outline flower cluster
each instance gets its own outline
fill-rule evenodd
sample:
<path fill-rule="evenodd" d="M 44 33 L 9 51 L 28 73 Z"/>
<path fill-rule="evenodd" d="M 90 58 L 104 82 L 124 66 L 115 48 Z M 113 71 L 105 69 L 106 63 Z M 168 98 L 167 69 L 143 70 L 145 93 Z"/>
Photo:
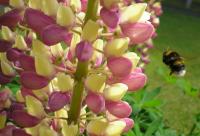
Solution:
<path fill-rule="evenodd" d="M 154 28 L 150 21 L 150 14 L 146 11 L 147 3 L 136 3 L 129 0 L 27 0 L 9 0 L 9 6 L 4 7 L 5 13 L 0 16 L 0 26 L 1 30 L 0 43 L 0 84 L 3 86 L 11 82 L 14 77 L 19 77 L 20 89 L 14 98 L 9 88 L 4 87 L 0 94 L 0 134 L 8 136 L 55 136 L 59 135 L 66 136 L 75 136 L 81 133 L 93 136 L 118 136 L 126 132 L 134 126 L 134 121 L 129 118 L 133 108 L 126 102 L 122 99 L 127 92 L 135 92 L 145 85 L 147 77 L 137 65 L 140 59 L 136 53 L 128 51 L 131 45 L 143 43 L 153 36 Z M 6 1 L 2 4 L 6 5 Z"/>
<path fill-rule="evenodd" d="M 145 65 L 149 63 L 150 61 L 150 57 L 148 53 L 149 49 L 152 49 L 154 47 L 152 38 L 153 39 L 158 36 L 157 35 L 156 31 L 155 31 L 152 37 L 148 40 L 141 44 L 138 44 L 136 47 L 138 52 L 140 53 L 141 59 L 138 65 L 144 70 Z M 163 12 L 162 10 L 161 3 L 159 1 L 155 0 L 149 0 L 148 3 L 147 11 L 150 13 L 151 13 L 150 20 L 149 20 L 152 24 L 155 27 L 153 28 L 158 28 L 158 27 L 160 23 L 159 17 L 161 16 Z M 144 2 L 144 0 L 135 0 L 135 2 L 140 3 Z"/>

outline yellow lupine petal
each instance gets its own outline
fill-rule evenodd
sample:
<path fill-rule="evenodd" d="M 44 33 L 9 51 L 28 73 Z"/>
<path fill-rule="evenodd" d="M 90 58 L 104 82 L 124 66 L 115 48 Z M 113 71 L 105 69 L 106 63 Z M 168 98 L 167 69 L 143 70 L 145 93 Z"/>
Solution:
<path fill-rule="evenodd" d="M 109 9 L 113 4 L 119 2 L 121 0 L 103 0 L 104 6 Z"/>
<path fill-rule="evenodd" d="M 62 108 L 64 109 L 61 109 L 55 112 L 55 116 L 59 118 L 59 117 L 62 118 L 68 118 L 68 114 L 66 109 Z M 59 119 L 57 120 L 59 125 L 61 126 L 59 127 L 63 127 L 63 122 L 67 122 L 64 120 Z M 64 125 L 65 125 L 65 124 L 64 123 Z"/>
<path fill-rule="evenodd" d="M 72 78 L 70 76 L 63 73 L 58 73 L 57 76 L 57 84 L 60 91 L 69 91 L 73 89 L 73 82 L 74 82 Z"/>
<path fill-rule="evenodd" d="M 64 51 L 60 43 L 57 44 L 50 47 L 52 55 L 55 57 L 62 57 L 64 53 Z"/>
<path fill-rule="evenodd" d="M 44 13 L 50 16 L 55 16 L 56 15 L 58 10 L 59 4 L 57 0 L 42 0 L 42 7 L 43 5 L 42 9 Z"/>
<path fill-rule="evenodd" d="M 63 125 L 62 132 L 63 136 L 76 136 L 77 135 L 79 130 L 78 129 L 78 125 L 68 125 L 66 120 L 64 123 L 63 121 Z"/>
<path fill-rule="evenodd" d="M 25 102 L 25 100 L 23 96 L 22 95 L 20 90 L 19 89 L 16 93 L 16 98 L 17 102 Z"/>
<path fill-rule="evenodd" d="M 49 126 L 41 125 L 39 129 L 39 136 L 57 136 L 57 134 L 53 129 L 52 130 Z"/>
<path fill-rule="evenodd" d="M 126 123 L 122 121 L 112 121 L 114 122 L 110 122 L 106 128 L 105 131 L 105 135 L 108 136 L 116 136 L 120 135 L 123 131 L 124 127 L 125 129 Z"/>
<path fill-rule="evenodd" d="M 15 71 L 11 66 L 10 64 L 4 61 L 1 61 L 0 65 L 1 63 L 1 69 L 3 74 L 10 76 L 11 76 L 15 75 Z"/>
<path fill-rule="evenodd" d="M 24 36 L 18 35 L 17 34 L 15 41 L 14 47 L 15 47 L 21 50 L 26 50 L 27 49 L 27 45 L 23 37 Z"/>
<path fill-rule="evenodd" d="M 104 95 L 105 99 L 113 101 L 117 101 L 121 100 L 127 91 L 128 90 L 128 86 L 124 84 L 120 83 L 115 83 L 117 84 L 113 84 L 113 85 L 109 87 L 104 90 Z"/>
<path fill-rule="evenodd" d="M 7 121 L 6 117 L 7 119 L 6 114 L 7 113 L 3 114 L 5 113 L 0 113 L 0 129 L 4 128 L 5 127 L 6 119 Z"/>
<path fill-rule="evenodd" d="M 68 26 L 72 25 L 75 21 L 75 16 L 71 8 L 66 6 L 60 5 L 58 9 L 57 16 L 57 23 L 62 26 Z"/>
<path fill-rule="evenodd" d="M 120 17 L 121 23 L 128 22 L 132 22 L 132 23 L 136 22 L 140 19 L 144 12 L 147 6 L 147 4 L 145 3 L 136 3 L 138 4 L 134 4 L 124 8 L 121 12 L 121 19 Z"/>
<path fill-rule="evenodd" d="M 48 56 L 46 57 L 50 56 L 50 54 L 49 50 L 47 46 L 44 46 L 46 45 L 41 42 L 41 41 L 34 39 L 32 45 L 32 51 L 34 56 L 39 55 Z"/>
<path fill-rule="evenodd" d="M 92 74 L 88 76 L 87 77 L 86 82 L 85 82 L 88 89 L 91 91 L 102 93 L 104 88 L 105 88 L 106 76 L 104 75 L 96 74 Z"/>
<path fill-rule="evenodd" d="M 42 8 L 42 0 L 29 0 L 29 4 L 28 2 L 30 8 L 41 10 Z"/>
<path fill-rule="evenodd" d="M 129 53 L 126 53 L 122 56 L 128 58 L 130 61 L 131 59 L 132 65 L 132 70 L 133 70 L 137 67 L 138 61 L 139 63 L 140 58 L 136 53 L 132 52 L 127 52 Z"/>
<path fill-rule="evenodd" d="M 103 135 L 105 131 L 108 126 L 108 122 L 104 119 L 100 119 L 102 120 L 92 120 L 88 123 L 87 128 L 87 132 L 91 133 L 92 134 L 99 135 Z"/>
<path fill-rule="evenodd" d="M 8 40 L 8 41 L 13 39 L 13 33 L 10 29 L 10 28 L 6 26 L 2 26 L 2 30 L 1 31 L 2 35 L 2 39 L 7 40 Z"/>
<path fill-rule="evenodd" d="M 81 10 L 81 1 L 79 0 L 71 0 L 70 3 L 70 7 L 71 5 L 72 9 L 76 11 L 76 12 Z"/>
<path fill-rule="evenodd" d="M 51 65 L 51 63 L 47 57 L 41 55 L 37 55 L 36 57 L 35 55 L 35 63 L 36 73 L 43 76 L 49 77 L 53 75 L 55 71 L 54 72 L 54 67 L 52 63 Z"/>
<path fill-rule="evenodd" d="M 25 131 L 32 136 L 38 136 L 39 134 L 39 128 L 40 128 L 42 123 L 39 124 L 33 127 L 27 128 L 25 128 Z"/>
<path fill-rule="evenodd" d="M 45 113 L 44 108 L 42 104 L 39 100 L 32 96 L 29 95 L 25 97 L 25 100 L 28 113 L 34 116 L 39 117 L 41 118 L 45 116 Z"/>
<path fill-rule="evenodd" d="M 75 33 L 73 33 L 72 40 L 71 41 L 70 50 L 72 54 L 73 58 L 75 55 L 75 51 L 76 45 L 80 42 L 81 38 L 79 34 Z"/>
<path fill-rule="evenodd" d="M 9 5 L 15 8 L 22 8 L 24 5 L 24 0 L 9 0 Z"/>
<path fill-rule="evenodd" d="M 99 39 L 98 39 L 93 43 L 93 47 L 96 49 L 103 51 L 104 45 L 104 44 L 103 40 Z M 99 57 L 102 57 L 102 53 L 98 52 L 99 51 L 94 51 L 92 58 L 94 60 L 95 60 Z"/>
<path fill-rule="evenodd" d="M 86 40 L 91 42 L 95 40 L 97 38 L 99 26 L 97 23 L 91 20 L 87 21 L 87 22 L 83 29 L 82 36 L 83 40 Z"/>

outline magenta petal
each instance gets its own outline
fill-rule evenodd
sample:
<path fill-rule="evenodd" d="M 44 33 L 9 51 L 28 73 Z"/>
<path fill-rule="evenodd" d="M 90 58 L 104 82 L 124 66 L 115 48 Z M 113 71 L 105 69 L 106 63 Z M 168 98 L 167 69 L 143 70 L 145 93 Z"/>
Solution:
<path fill-rule="evenodd" d="M 51 25 L 50 25 L 44 28 L 41 32 L 41 38 L 43 42 L 47 45 L 51 46 L 63 41 L 66 42 L 64 41 L 69 41 L 69 40 L 71 36 L 70 32 L 69 34 L 68 31 L 67 32 L 66 28 L 60 26 L 55 24 Z"/>
<path fill-rule="evenodd" d="M 15 110 L 12 114 L 12 118 L 16 123 L 18 125 L 21 127 L 32 127 L 40 123 L 41 120 L 36 117 L 31 115 L 24 111 L 18 110 L 16 112 Z"/>
<path fill-rule="evenodd" d="M 26 87 L 21 87 L 21 93 L 23 97 L 29 96 L 28 95 L 36 97 L 34 96 L 36 95 L 34 95 L 32 90 L 30 89 L 24 88 Z"/>
<path fill-rule="evenodd" d="M 8 41 L 0 39 L 0 52 L 5 52 L 11 48 L 12 47 L 12 43 Z"/>
<path fill-rule="evenodd" d="M 7 58 L 9 61 L 13 61 L 13 62 L 18 60 L 20 56 L 21 54 L 22 56 L 22 52 L 17 49 L 13 48 L 9 49 L 6 53 Z"/>
<path fill-rule="evenodd" d="M 147 40 L 152 37 L 152 36 L 154 32 L 154 28 L 152 24 L 150 23 L 127 23 L 125 24 L 121 24 L 121 28 L 124 35 L 130 38 L 132 43 L 137 44 L 145 42 Z"/>
<path fill-rule="evenodd" d="M 24 15 L 24 18 L 28 26 L 36 32 L 40 34 L 40 33 L 45 27 L 49 25 L 54 24 L 56 23 L 54 19 L 49 16 L 46 15 L 42 12 L 41 11 L 29 8 L 27 8 Z"/>
<path fill-rule="evenodd" d="M 128 59 L 124 57 L 111 57 L 113 58 L 109 58 L 107 64 L 108 67 L 114 76 L 121 77 L 127 76 L 127 75 L 131 73 L 132 67 L 132 62 Z"/>
<path fill-rule="evenodd" d="M 8 125 L 2 129 L 0 129 L 0 136 L 13 136 L 12 133 L 13 131 L 16 127 L 13 125 Z"/>
<path fill-rule="evenodd" d="M 132 73 L 120 81 L 122 83 L 126 84 L 128 86 L 128 90 L 131 91 L 135 91 L 142 88 L 146 83 L 147 77 L 146 75 L 142 73 L 138 73 L 134 72 L 135 73 Z"/>
<path fill-rule="evenodd" d="M 19 21 L 20 22 L 22 20 L 22 16 L 19 14 L 21 14 L 21 10 L 17 9 L 12 9 L 14 10 L 9 11 L 1 16 L 0 17 L 0 27 L 3 26 L 7 26 L 11 28 L 15 27 Z"/>
<path fill-rule="evenodd" d="M 100 12 L 100 14 L 101 18 L 106 25 L 111 28 L 116 28 L 119 23 L 119 15 L 118 11 L 112 11 L 105 8 L 102 8 Z"/>
<path fill-rule="evenodd" d="M 77 44 L 75 51 L 77 57 L 79 61 L 88 61 L 92 56 L 93 52 L 93 48 L 91 44 L 92 43 L 90 43 L 87 41 L 81 41 L 81 42 Z"/>
<path fill-rule="evenodd" d="M 31 56 L 27 56 L 29 55 L 22 54 L 21 56 L 20 54 L 19 60 L 18 58 L 21 68 L 22 68 L 26 71 L 35 71 L 35 62 L 33 57 Z"/>
<path fill-rule="evenodd" d="M 102 95 L 93 93 L 94 92 L 89 92 L 85 100 L 87 105 L 91 111 L 98 114 L 98 113 L 102 112 L 105 108 L 105 100 Z"/>
<path fill-rule="evenodd" d="M 12 133 L 13 135 L 11 136 L 32 136 L 29 134 L 27 134 L 25 130 L 21 129 L 15 129 L 11 132 L 14 132 Z"/>
<path fill-rule="evenodd" d="M 132 111 L 132 108 L 131 107 L 127 102 L 121 101 L 118 102 L 106 101 L 106 107 L 109 112 L 113 115 L 119 118 L 126 118 L 130 116 Z"/>
<path fill-rule="evenodd" d="M 12 104 L 9 109 L 8 112 L 8 117 L 11 118 L 12 118 L 12 113 L 15 111 L 20 110 L 24 110 L 25 109 L 25 105 L 23 103 L 19 103 L 16 102 L 12 103 Z"/>
<path fill-rule="evenodd" d="M 57 92 L 54 92 L 50 95 L 48 103 L 48 105 L 51 111 L 56 111 L 64 107 L 65 105 L 70 103 L 70 98 L 71 98 L 69 93 L 64 93 L 56 91 Z"/>
<path fill-rule="evenodd" d="M 28 71 L 24 71 L 26 72 L 22 72 L 20 75 L 20 81 L 22 85 L 23 86 L 28 89 L 32 89 L 35 90 L 43 88 L 48 85 L 49 81 L 50 80 L 45 77 L 38 75 L 34 72 Z"/>
<path fill-rule="evenodd" d="M 124 128 L 123 132 L 127 132 L 131 129 L 132 129 L 134 125 L 134 121 L 130 118 L 125 118 L 121 120 L 124 121 L 126 123 L 126 127 Z"/>
<path fill-rule="evenodd" d="M 1 71 L 0 73 L 0 84 L 3 85 L 4 85 L 11 82 L 13 77 L 4 75 Z"/>

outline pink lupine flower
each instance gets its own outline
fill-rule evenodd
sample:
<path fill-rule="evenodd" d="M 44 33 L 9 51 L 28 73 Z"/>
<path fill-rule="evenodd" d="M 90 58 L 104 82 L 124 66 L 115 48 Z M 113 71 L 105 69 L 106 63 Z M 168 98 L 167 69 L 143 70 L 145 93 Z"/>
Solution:
<path fill-rule="evenodd" d="M 127 132 L 131 129 L 132 129 L 134 125 L 134 121 L 130 118 L 129 118 L 120 119 L 126 123 L 126 127 L 124 128 L 123 132 Z"/>
<path fill-rule="evenodd" d="M 19 110 L 17 110 L 12 113 L 12 118 L 16 124 L 17 123 L 20 127 L 31 127 L 35 126 L 40 123 L 41 119 L 38 118 L 27 113 L 27 112 Z"/>
<path fill-rule="evenodd" d="M 83 61 L 88 61 L 91 57 L 93 53 L 93 48 L 90 42 L 86 41 L 81 41 L 81 42 L 77 44 L 75 51 L 76 55 L 78 59 L 78 60 Z"/>
<path fill-rule="evenodd" d="M 65 105 L 70 103 L 70 94 L 68 93 L 64 93 L 56 91 L 54 92 L 50 95 L 48 102 L 48 105 L 51 111 L 56 111 L 64 107 Z"/>
<path fill-rule="evenodd" d="M 32 90 L 30 89 L 24 88 L 26 87 L 21 87 L 21 93 L 24 98 L 29 95 L 31 96 L 35 96 Z"/>
<path fill-rule="evenodd" d="M 87 8 L 87 4 L 88 0 L 81 0 L 81 10 L 84 12 L 86 12 Z"/>
<path fill-rule="evenodd" d="M 15 48 L 13 48 L 9 49 L 6 53 L 7 58 L 9 61 L 13 61 L 13 62 L 17 61 L 22 54 L 22 52 Z"/>
<path fill-rule="evenodd" d="M 9 11 L 6 13 L 0 16 L 0 27 L 3 26 L 7 26 L 11 28 L 15 27 L 17 24 L 18 23 L 22 20 L 21 12 L 22 11 L 18 9 L 14 9 L 10 11 Z"/>
<path fill-rule="evenodd" d="M 0 129 L 0 136 L 13 136 L 12 131 L 13 133 L 13 131 L 16 127 L 13 125 L 8 125 L 2 129 Z"/>
<path fill-rule="evenodd" d="M 142 88 L 146 83 L 147 79 L 146 75 L 140 72 L 134 72 L 132 73 L 120 81 L 122 83 L 126 84 L 128 86 L 128 90 L 131 91 L 135 91 Z"/>
<path fill-rule="evenodd" d="M 8 76 L 4 75 L 0 70 L 0 84 L 3 85 L 11 82 L 13 78 L 12 76 Z"/>
<path fill-rule="evenodd" d="M 109 112 L 115 116 L 119 118 L 124 118 L 129 117 L 132 111 L 132 109 L 130 105 L 126 102 L 122 101 L 115 102 L 111 101 L 106 101 L 106 107 Z"/>
<path fill-rule="evenodd" d="M 105 108 L 105 101 L 102 95 L 93 93 L 94 92 L 89 92 L 85 100 L 87 105 L 92 112 L 93 110 L 93 112 L 98 114 L 98 113 L 102 112 Z"/>
<path fill-rule="evenodd" d="M 35 71 L 35 62 L 34 57 L 23 54 L 21 54 L 18 59 L 19 63 L 20 63 L 20 67 L 24 69 L 22 70 L 29 71 Z"/>
<path fill-rule="evenodd" d="M 20 75 L 20 81 L 23 86 L 28 89 L 34 89 L 32 90 L 40 89 L 48 85 L 49 81 L 49 79 L 43 76 L 38 75 L 34 72 L 28 71 L 24 71 L 26 72 L 22 72 Z"/>
<path fill-rule="evenodd" d="M 116 28 L 119 22 L 119 15 L 118 11 L 112 11 L 108 9 L 104 8 L 102 8 L 100 12 L 101 19 L 102 19 L 105 24 L 109 27 L 113 29 Z"/>
<path fill-rule="evenodd" d="M 152 37 L 152 36 L 154 32 L 154 28 L 152 24 L 150 23 L 124 23 L 126 24 L 121 24 L 121 28 L 124 35 L 130 38 L 132 43 L 137 44 L 145 42 L 147 40 Z"/>
<path fill-rule="evenodd" d="M 12 47 L 12 43 L 8 41 L 0 39 L 0 52 L 5 52 L 11 48 Z"/>
<path fill-rule="evenodd" d="M 12 132 L 13 135 L 11 136 L 32 136 L 30 134 L 26 133 L 26 131 L 22 129 L 14 129 Z"/>
<path fill-rule="evenodd" d="M 127 76 L 129 73 L 130 75 L 130 73 L 132 69 L 132 62 L 128 59 L 124 57 L 112 57 L 108 59 L 108 67 L 114 76 L 121 77 Z"/>
<path fill-rule="evenodd" d="M 42 12 L 41 11 L 29 8 L 27 8 L 24 15 L 24 19 L 28 26 L 36 32 L 40 34 L 41 31 L 47 26 L 53 24 L 57 23 L 56 22 L 54 19 L 49 16 L 46 15 Z"/>
<path fill-rule="evenodd" d="M 49 46 L 51 46 L 63 41 L 68 43 L 69 39 L 70 41 L 71 35 L 66 29 L 66 28 L 60 26 L 55 24 L 51 25 L 50 25 L 44 28 L 41 32 L 41 38 L 44 43 Z"/>

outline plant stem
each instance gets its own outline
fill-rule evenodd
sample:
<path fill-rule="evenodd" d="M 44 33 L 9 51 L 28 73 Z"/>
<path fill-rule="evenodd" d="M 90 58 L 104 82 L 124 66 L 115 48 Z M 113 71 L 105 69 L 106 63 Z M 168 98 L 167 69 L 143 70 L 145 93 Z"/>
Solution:
<path fill-rule="evenodd" d="M 80 114 L 82 103 L 83 94 L 84 90 L 84 80 L 87 75 L 88 71 L 88 66 L 89 62 L 80 62 L 79 60 L 77 67 L 75 75 L 75 85 L 73 91 L 72 99 L 69 112 L 68 124 L 73 124 L 71 123 L 78 124 L 78 122 Z M 84 22 L 84 26 L 86 24 L 89 19 L 90 21 L 90 19 L 94 21 L 96 20 L 96 16 L 98 4 L 98 0 L 89 0 L 87 6 L 87 10 Z"/>

